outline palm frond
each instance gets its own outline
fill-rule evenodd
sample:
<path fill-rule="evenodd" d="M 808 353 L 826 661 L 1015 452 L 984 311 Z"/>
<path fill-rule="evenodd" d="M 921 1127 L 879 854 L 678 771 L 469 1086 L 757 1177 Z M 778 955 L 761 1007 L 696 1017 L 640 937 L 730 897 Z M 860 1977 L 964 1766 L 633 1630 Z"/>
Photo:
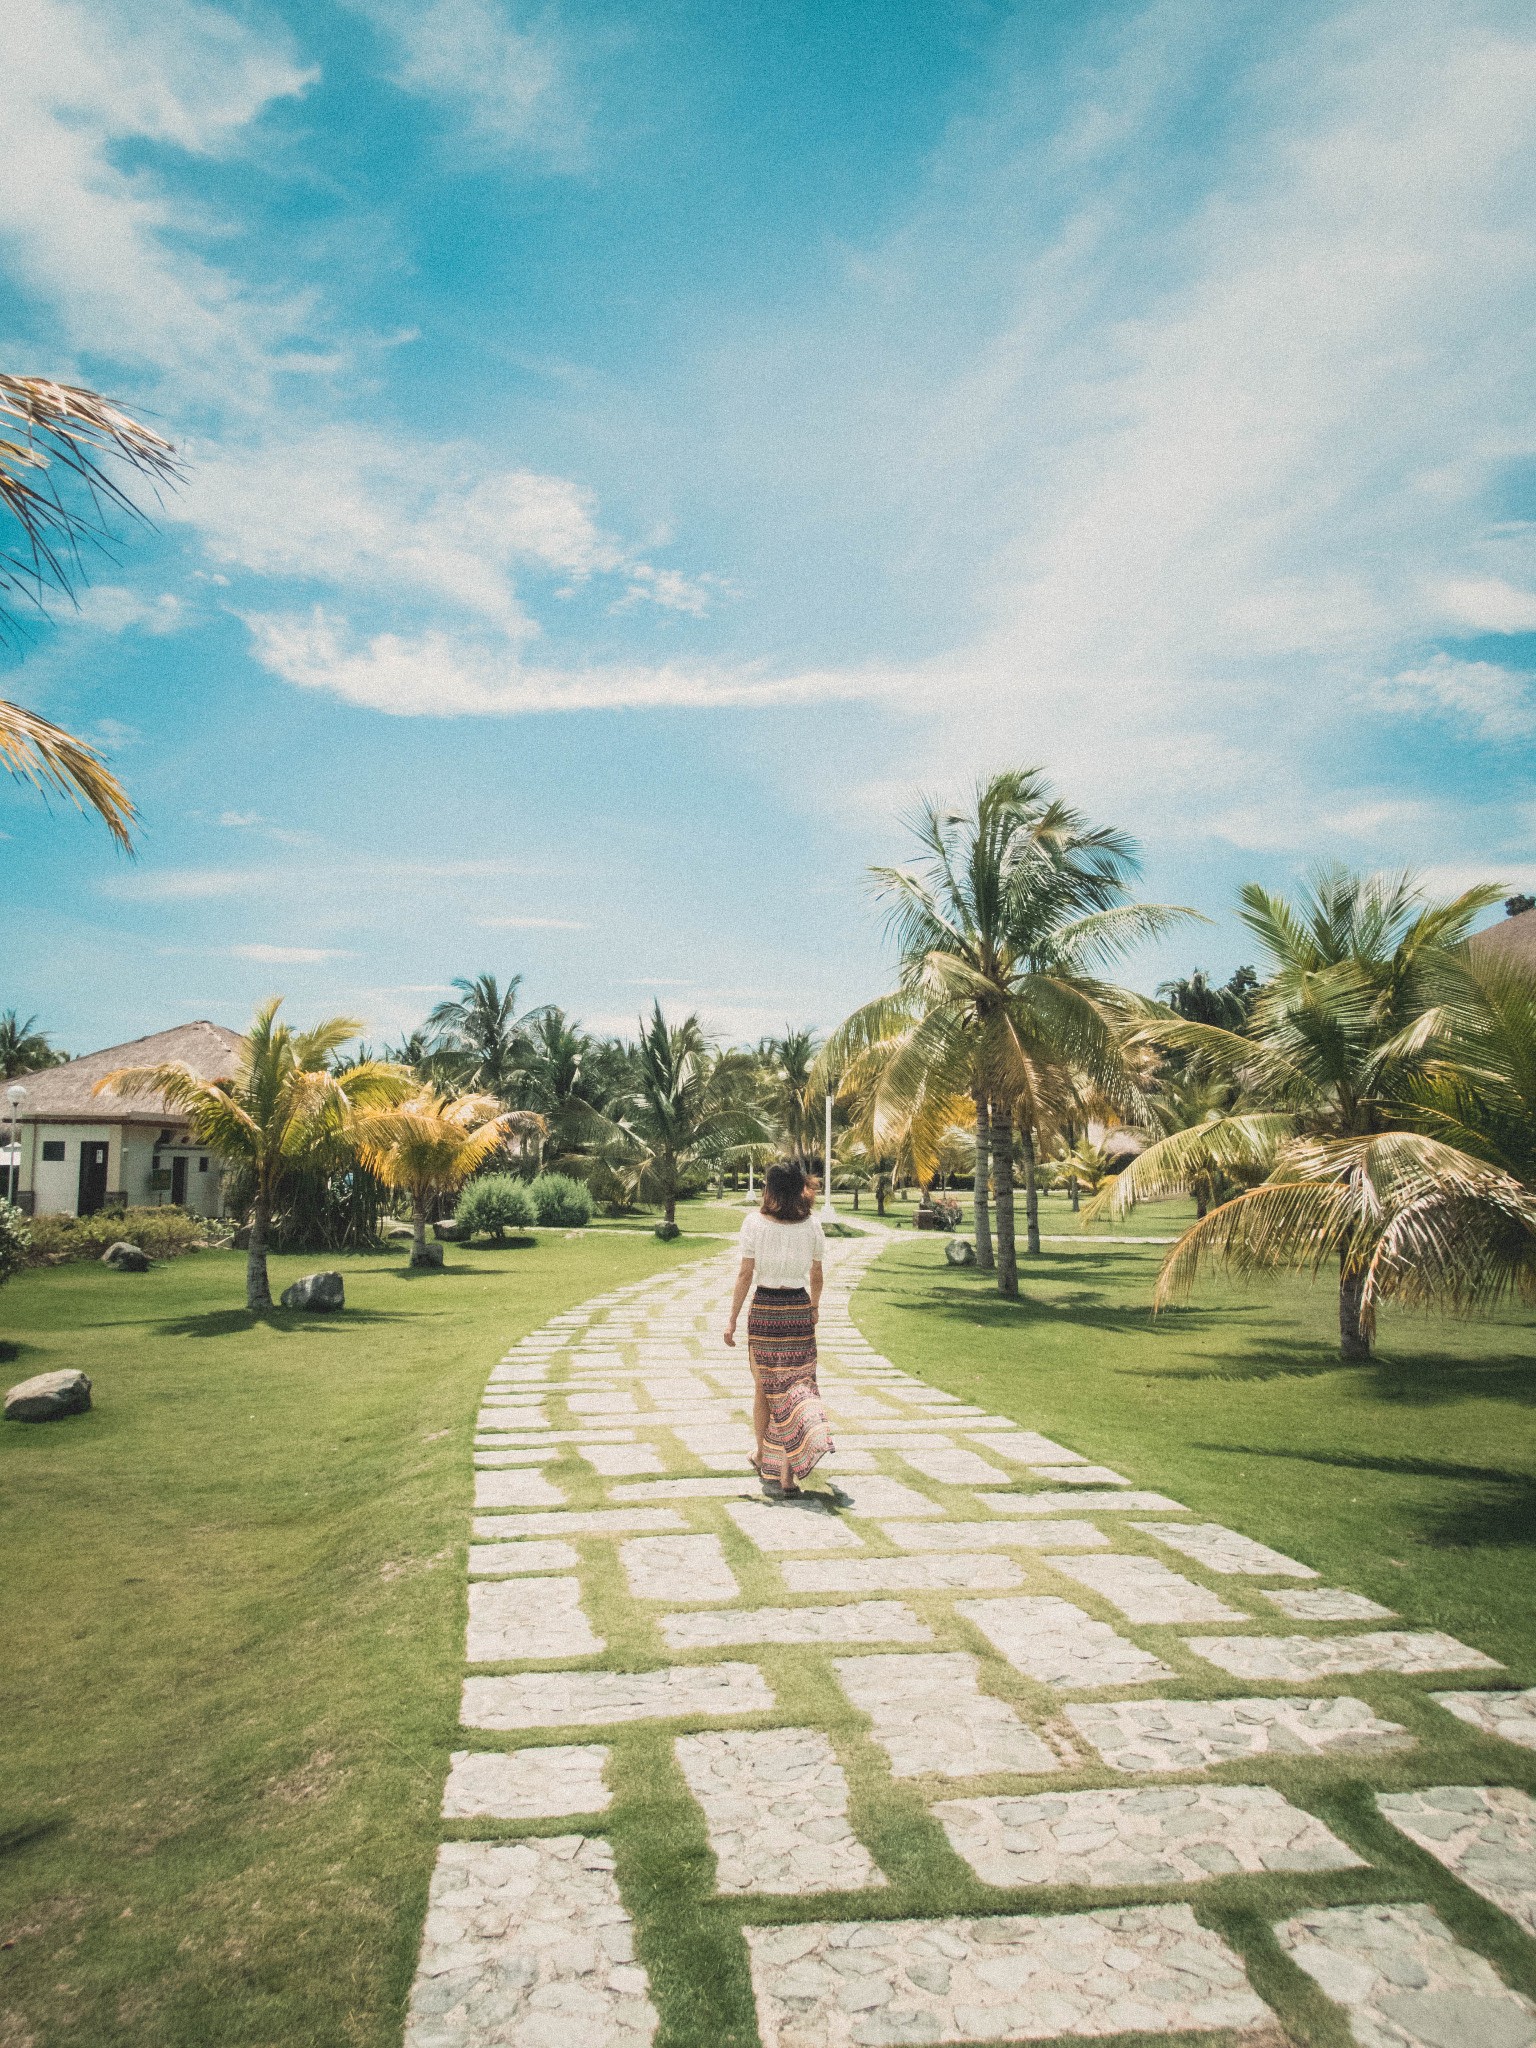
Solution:
<path fill-rule="evenodd" d="M 0 761 L 13 776 L 28 782 L 42 794 L 59 793 L 80 809 L 94 809 L 123 850 L 132 852 L 130 828 L 137 815 L 125 790 L 93 746 L 19 705 L 0 699 Z"/>

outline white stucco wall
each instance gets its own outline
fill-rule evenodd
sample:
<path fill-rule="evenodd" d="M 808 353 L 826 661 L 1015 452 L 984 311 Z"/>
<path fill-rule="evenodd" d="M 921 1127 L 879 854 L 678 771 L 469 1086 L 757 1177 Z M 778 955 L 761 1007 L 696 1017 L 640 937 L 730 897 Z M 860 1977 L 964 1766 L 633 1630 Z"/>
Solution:
<path fill-rule="evenodd" d="M 222 1215 L 222 1171 L 218 1158 L 183 1138 L 169 1146 L 155 1146 L 160 1127 L 45 1122 L 22 1127 L 22 1188 L 35 1191 L 34 1213 L 76 1213 L 82 1142 L 108 1142 L 107 1188 L 109 1195 L 124 1194 L 130 1207 L 168 1205 L 172 1200 L 171 1187 L 151 1188 L 155 1157 L 168 1174 L 177 1155 L 187 1159 L 186 1207 L 193 1213 L 213 1217 Z M 44 1161 L 42 1154 L 44 1141 L 64 1142 L 64 1161 Z"/>
<path fill-rule="evenodd" d="M 80 1147 L 83 1142 L 108 1142 L 107 1185 L 109 1192 L 121 1186 L 116 1176 L 122 1164 L 120 1127 L 107 1124 L 45 1123 L 23 1128 L 23 1187 L 31 1186 L 35 1192 L 34 1213 L 76 1213 L 80 1170 Z M 64 1142 L 65 1156 L 62 1162 L 44 1160 L 43 1153 L 44 1142 Z"/>

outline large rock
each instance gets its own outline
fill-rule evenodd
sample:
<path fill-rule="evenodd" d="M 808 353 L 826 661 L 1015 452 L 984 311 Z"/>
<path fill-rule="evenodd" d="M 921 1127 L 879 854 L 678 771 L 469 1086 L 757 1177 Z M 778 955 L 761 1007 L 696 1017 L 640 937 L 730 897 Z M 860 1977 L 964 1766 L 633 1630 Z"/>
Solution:
<path fill-rule="evenodd" d="M 466 1240 L 470 1234 L 466 1226 L 453 1219 L 446 1219 L 435 1223 L 433 1227 L 435 1236 L 439 1241 L 447 1243 L 458 1243 Z"/>
<path fill-rule="evenodd" d="M 962 1237 L 954 1237 L 945 1246 L 946 1261 L 953 1266 L 972 1266 L 976 1264 L 976 1254 L 974 1246 L 970 1239 Z"/>
<path fill-rule="evenodd" d="M 444 1249 L 442 1243 L 428 1243 L 413 1252 L 409 1263 L 412 1267 L 442 1269 L 444 1262 Z"/>
<path fill-rule="evenodd" d="M 301 1277 L 284 1290 L 280 1298 L 283 1309 L 322 1312 L 340 1311 L 344 1306 L 344 1286 L 342 1273 L 335 1271 L 321 1271 Z"/>
<path fill-rule="evenodd" d="M 127 1241 L 117 1241 L 108 1247 L 101 1257 L 101 1262 L 120 1272 L 145 1272 L 150 1270 L 152 1262 L 147 1254 L 139 1247 Z"/>
<path fill-rule="evenodd" d="M 91 1407 L 91 1381 L 83 1372 L 76 1370 L 61 1370 L 35 1376 L 12 1387 L 5 1396 L 4 1415 L 6 1419 L 27 1422 L 46 1421 L 84 1412 Z"/>

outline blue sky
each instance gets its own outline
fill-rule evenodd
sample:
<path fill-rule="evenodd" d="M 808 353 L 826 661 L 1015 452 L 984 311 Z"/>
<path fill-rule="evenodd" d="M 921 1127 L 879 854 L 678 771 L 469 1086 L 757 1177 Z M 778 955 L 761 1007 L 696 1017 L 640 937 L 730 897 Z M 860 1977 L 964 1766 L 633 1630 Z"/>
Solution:
<path fill-rule="evenodd" d="M 454 976 L 489 968 L 605 1030 L 626 1028 L 654 992 L 732 1038 L 842 1014 L 888 972 L 864 870 L 903 853 L 899 817 L 916 790 L 956 794 L 996 766 L 1041 763 L 1080 807 L 1139 835 L 1148 896 L 1194 904 L 1214 922 L 1133 962 L 1133 980 L 1249 956 L 1229 909 L 1241 880 L 1289 884 L 1318 858 L 1421 870 L 1432 887 L 1536 886 L 1536 405 L 1529 365 L 1536 286 L 1536 27 L 1523 0 L 1018 5 L 877 0 L 767 7 L 376 0 L 233 6 L 13 0 L 1 88 L 0 361 L 98 385 L 165 425 L 191 466 L 154 534 L 130 534 L 81 601 L 0 654 L 0 690 L 100 739 L 142 808 L 139 859 L 123 861 L 98 827 L 0 787 L 6 928 L 0 994 L 81 1050 L 200 1014 L 237 1024 L 271 991 L 303 1017 L 345 1010 L 383 1039 L 414 1023 Z"/>

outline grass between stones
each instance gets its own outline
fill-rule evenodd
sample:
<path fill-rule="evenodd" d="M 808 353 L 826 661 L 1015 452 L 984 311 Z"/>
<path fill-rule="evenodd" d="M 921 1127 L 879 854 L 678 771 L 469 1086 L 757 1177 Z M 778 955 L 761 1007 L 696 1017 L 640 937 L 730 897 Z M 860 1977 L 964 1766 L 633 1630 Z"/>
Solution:
<path fill-rule="evenodd" d="M 650 1604 L 631 1597 L 612 1540 L 580 1538 L 584 1608 L 608 1649 L 568 1668 L 642 1669 L 728 1657 L 759 1662 L 778 1698 L 774 1712 L 728 1723 L 825 1729 L 849 1779 L 851 1824 L 890 1882 L 857 1894 L 716 1899 L 702 1815 L 677 1769 L 672 1740 L 710 1720 L 466 1736 L 454 1724 L 462 1665 L 469 1425 L 502 1342 L 571 1302 L 689 1255 L 606 1236 L 474 1259 L 479 1283 L 404 1278 L 396 1261 L 355 1261 L 359 1323 L 254 1329 L 214 1305 L 235 1290 L 234 1261 L 189 1262 L 135 1282 L 91 1272 L 43 1275 L 6 1290 L 5 1321 L 30 1339 L 15 1376 L 68 1360 L 98 1374 L 102 1407 L 74 1431 L 10 1431 L 6 1603 L 24 1640 L 8 1721 L 4 1912 L 15 1955 L 0 1952 L 0 2044 L 387 2044 L 396 2041 L 436 1841 L 576 1833 L 571 1816 L 521 1823 L 436 1818 L 449 1750 L 605 1742 L 614 1804 L 587 1825 L 610 1841 L 663 2024 L 657 2048 L 749 2048 L 755 2039 L 743 1924 L 1073 1911 L 1182 1896 L 1237 1948 L 1297 2043 L 1345 2048 L 1347 2025 L 1271 1937 L 1270 1924 L 1315 1905 L 1420 1899 L 1518 1988 L 1536 1996 L 1536 1944 L 1385 1822 L 1372 1793 L 1430 1784 L 1536 1784 L 1536 1756 L 1467 1728 L 1424 1697 L 1463 1679 L 1372 1674 L 1334 1683 L 1416 1734 L 1416 1749 L 1366 1760 L 1251 1757 L 1193 1781 L 1274 1785 L 1369 1860 L 1362 1871 L 1225 1877 L 1194 1888 L 986 1887 L 954 1852 L 929 1809 L 936 1798 L 1135 1784 L 1093 1761 L 1050 1776 L 896 1780 L 831 1673 L 838 1646 L 668 1653 Z M 910 1238 L 886 1252 L 855 1297 L 856 1320 L 894 1361 L 1321 1569 L 1325 1582 L 1373 1594 L 1411 1626 L 1442 1627 L 1507 1662 L 1510 1683 L 1536 1680 L 1527 1548 L 1536 1529 L 1536 1355 L 1530 1320 L 1390 1327 L 1378 1366 L 1344 1369 L 1330 1356 L 1327 1290 L 1216 1296 L 1153 1325 L 1145 1312 L 1156 1250 L 1056 1246 L 1025 1270 L 1026 1300 L 1003 1305 L 973 1273 L 944 1267 L 942 1239 Z M 1141 1625 L 1020 1549 L 1031 1592 L 1056 1592 L 1167 1660 L 1177 1679 L 1110 1696 L 1291 1694 L 1308 1688 L 1236 1685 L 1182 1647 L 1191 1627 Z M 1032 1727 L 1055 1725 L 1061 1697 L 1019 1676 L 941 1593 L 899 1596 L 932 1627 L 932 1646 L 978 1657 L 985 1690 L 1014 1703 Z M 691 1529 L 718 1534 L 747 1606 L 825 1605 L 827 1594 L 795 1594 L 714 1499 L 673 1502 Z M 1252 1613 L 1254 1632 L 1295 1631 L 1247 1582 L 1215 1575 L 1104 1514 L 1117 1549 L 1154 1556 Z M 567 1445 L 545 1469 L 578 1509 L 606 1504 L 606 1483 Z M 966 1521 L 989 1514 L 968 1489 L 919 1478 L 890 1450 L 875 1461 Z M 854 1520 L 871 1557 L 893 1550 L 872 1520 Z M 677 1474 L 705 1467 L 662 1437 Z"/>
<path fill-rule="evenodd" d="M 243 1312 L 244 1255 L 199 1254 L 133 1277 L 86 1265 L 25 1274 L 0 1293 L 0 1368 L 6 1380 L 79 1365 L 95 1382 L 96 1409 L 66 1423 L 0 1429 L 0 2044 L 5 2048 L 381 2047 L 398 2040 L 433 1857 L 461 1680 L 472 1423 L 489 1366 L 513 1338 L 604 1287 L 682 1262 L 686 1246 L 542 1236 L 528 1248 L 450 1254 L 446 1274 L 409 1275 L 402 1255 L 342 1259 L 349 1309 L 337 1319 L 280 1314 L 258 1325 Z M 273 1260 L 274 1291 L 316 1264 L 314 1257 Z"/>

